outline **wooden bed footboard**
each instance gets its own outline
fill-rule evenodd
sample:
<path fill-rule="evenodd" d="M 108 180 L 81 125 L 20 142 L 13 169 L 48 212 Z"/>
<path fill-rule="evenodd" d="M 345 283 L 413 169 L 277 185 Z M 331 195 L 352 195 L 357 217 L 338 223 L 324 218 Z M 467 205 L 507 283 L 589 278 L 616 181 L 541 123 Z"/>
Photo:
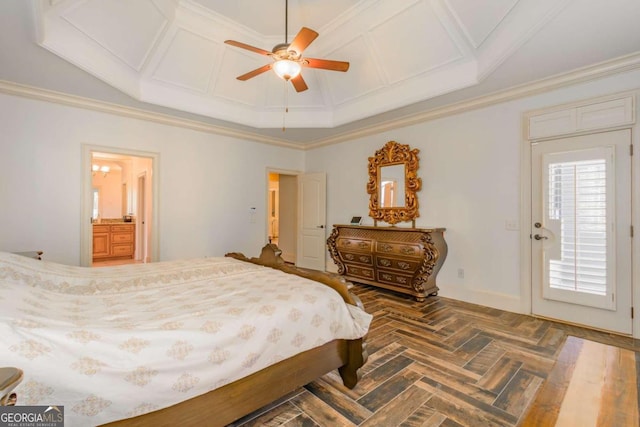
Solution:
<path fill-rule="evenodd" d="M 225 256 L 252 263 L 277 269 L 290 274 L 294 274 L 314 281 L 322 283 L 332 288 L 338 292 L 346 303 L 356 306 L 364 310 L 363 304 L 359 298 L 348 290 L 348 283 L 343 277 L 315 270 L 302 269 L 285 263 L 281 256 L 282 251 L 274 244 L 268 244 L 263 247 L 259 258 L 248 258 L 240 253 L 227 253 Z M 347 346 L 347 359 L 345 365 L 338 367 L 342 379 L 345 386 L 349 388 L 354 388 L 360 378 L 359 368 L 363 366 L 367 359 L 368 355 L 366 348 L 365 336 L 363 339 L 353 340 L 346 340 Z"/>
<path fill-rule="evenodd" d="M 143 415 L 106 424 L 104 426 L 148 426 L 169 425 L 192 426 L 224 426 L 281 398 L 333 370 L 337 368 L 346 387 L 354 388 L 360 378 L 359 370 L 368 358 L 364 338 L 353 340 L 335 340 L 282 361 L 246 377 L 204 394 L 172 406 Z M 236 259 L 278 269 L 320 282 L 335 289 L 342 297 L 346 303 L 362 307 L 359 298 L 348 291 L 347 283 L 342 279 L 322 272 L 300 269 L 285 264 L 276 245 L 269 244 L 262 249 L 261 257 L 249 259 L 240 253 L 230 253 L 225 255 Z"/>

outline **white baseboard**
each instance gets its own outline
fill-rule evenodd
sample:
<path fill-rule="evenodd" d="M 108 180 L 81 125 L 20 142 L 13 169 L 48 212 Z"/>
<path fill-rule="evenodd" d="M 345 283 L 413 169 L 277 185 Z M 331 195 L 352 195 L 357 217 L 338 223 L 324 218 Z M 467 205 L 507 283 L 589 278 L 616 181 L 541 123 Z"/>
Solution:
<path fill-rule="evenodd" d="M 296 260 L 296 253 L 289 252 L 285 252 L 283 251 L 281 255 L 281 258 L 287 262 L 295 264 Z"/>
<path fill-rule="evenodd" d="M 510 312 L 524 314 L 531 314 L 522 310 L 522 302 L 519 296 L 505 294 L 484 290 L 477 290 L 456 286 L 446 285 L 439 285 L 439 289 L 438 295 L 444 297 L 475 304 L 498 309 Z"/>
<path fill-rule="evenodd" d="M 522 302 L 521 297 L 484 290 L 476 290 L 457 286 L 445 285 L 439 285 L 439 290 L 438 295 L 444 297 L 475 304 L 498 309 L 510 312 L 524 314 L 530 314 L 530 311 L 523 311 Z M 337 266 L 332 262 L 327 262 L 326 267 L 326 271 L 332 273 L 337 273 Z"/>
<path fill-rule="evenodd" d="M 332 260 L 328 260 L 325 265 L 325 271 L 331 273 L 333 273 L 337 274 L 338 270 L 337 271 L 337 266 L 334 264 Z"/>

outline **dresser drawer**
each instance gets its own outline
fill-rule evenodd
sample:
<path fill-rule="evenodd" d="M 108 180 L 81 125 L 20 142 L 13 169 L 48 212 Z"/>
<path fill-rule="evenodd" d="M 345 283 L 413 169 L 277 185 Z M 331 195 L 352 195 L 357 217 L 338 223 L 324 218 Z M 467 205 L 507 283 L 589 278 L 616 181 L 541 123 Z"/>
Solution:
<path fill-rule="evenodd" d="M 111 237 L 111 242 L 114 243 L 129 243 L 133 242 L 133 233 L 113 233 Z"/>
<path fill-rule="evenodd" d="M 376 242 L 376 246 L 375 251 L 381 254 L 397 255 L 405 257 L 422 257 L 422 246 L 418 244 L 406 243 Z"/>
<path fill-rule="evenodd" d="M 110 226 L 107 224 L 94 224 L 93 227 L 93 233 L 109 233 L 110 231 Z"/>
<path fill-rule="evenodd" d="M 346 252 L 342 252 L 340 255 L 346 263 L 356 263 L 371 266 L 373 265 L 373 256 L 370 254 L 356 253 Z"/>
<path fill-rule="evenodd" d="M 401 286 L 406 287 L 410 287 L 411 285 L 412 277 L 392 272 L 384 271 L 377 271 L 378 275 L 377 280 L 378 282 Z"/>
<path fill-rule="evenodd" d="M 129 244 L 119 244 L 117 245 L 112 245 L 111 248 L 111 256 L 129 256 L 133 255 L 134 250 L 133 245 Z"/>
<path fill-rule="evenodd" d="M 372 241 L 370 240 L 359 239 L 347 238 L 337 238 L 337 247 L 341 250 L 346 250 L 350 251 L 354 250 L 368 252 L 372 252 Z"/>
<path fill-rule="evenodd" d="M 373 280 L 374 276 L 373 269 L 354 265 L 346 265 L 346 274 L 350 276 L 364 278 L 364 279 Z"/>
<path fill-rule="evenodd" d="M 421 264 L 421 261 L 418 259 L 397 259 L 378 255 L 376 257 L 376 267 L 382 269 L 386 269 L 399 270 L 407 273 L 408 274 L 412 274 L 417 271 Z"/>
<path fill-rule="evenodd" d="M 111 232 L 133 232 L 134 228 L 133 224 L 129 225 L 129 224 L 125 225 L 111 225 Z"/>

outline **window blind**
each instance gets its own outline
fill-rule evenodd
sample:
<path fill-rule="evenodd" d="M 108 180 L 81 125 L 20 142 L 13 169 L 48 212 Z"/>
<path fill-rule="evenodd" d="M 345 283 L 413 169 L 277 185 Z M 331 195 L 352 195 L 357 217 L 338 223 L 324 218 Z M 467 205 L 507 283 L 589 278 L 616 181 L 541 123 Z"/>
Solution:
<path fill-rule="evenodd" d="M 549 164 L 549 186 L 548 215 L 550 219 L 561 220 L 560 235 L 561 255 L 559 260 L 553 259 L 549 261 L 549 285 L 553 288 L 599 295 L 606 295 L 607 287 L 607 223 L 606 164 L 604 159 L 555 163 Z"/>

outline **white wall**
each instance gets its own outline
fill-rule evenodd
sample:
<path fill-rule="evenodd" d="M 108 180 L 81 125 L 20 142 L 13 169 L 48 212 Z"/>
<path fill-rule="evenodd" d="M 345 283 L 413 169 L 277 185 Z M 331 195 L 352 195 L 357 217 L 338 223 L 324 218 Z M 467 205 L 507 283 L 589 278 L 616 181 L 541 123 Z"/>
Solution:
<path fill-rule="evenodd" d="M 256 218 L 265 218 L 266 167 L 293 170 L 302 170 L 305 152 L 222 136 L 7 95 L 0 95 L 0 251 L 44 250 L 46 260 L 78 265 L 80 261 L 81 168 L 82 144 L 124 148 L 160 154 L 159 176 L 153 178 L 160 180 L 159 209 L 160 260 L 202 256 L 219 256 L 230 251 L 241 251 L 250 256 L 257 255 L 265 242 L 265 221 L 250 222 L 249 207 L 257 207 Z"/>
<path fill-rule="evenodd" d="M 523 311 L 520 271 L 520 232 L 507 230 L 504 222 L 520 219 L 520 150 L 522 142 L 522 114 L 530 110 L 613 93 L 640 87 L 640 70 L 459 114 L 334 145 L 323 147 L 307 152 L 305 171 L 327 171 L 327 225 L 348 223 L 352 215 L 362 214 L 366 224 L 374 223 L 368 216 L 368 195 L 366 191 L 368 157 L 390 140 L 420 149 L 420 176 L 424 185 L 419 193 L 420 215 L 416 227 L 446 227 L 445 237 L 450 252 L 437 278 L 441 295 L 513 311 Z M 327 268 L 335 272 L 335 266 L 328 256 Z M 458 269 L 464 269 L 464 278 L 458 277 Z M 332 230 L 328 226 L 327 237 Z"/>

